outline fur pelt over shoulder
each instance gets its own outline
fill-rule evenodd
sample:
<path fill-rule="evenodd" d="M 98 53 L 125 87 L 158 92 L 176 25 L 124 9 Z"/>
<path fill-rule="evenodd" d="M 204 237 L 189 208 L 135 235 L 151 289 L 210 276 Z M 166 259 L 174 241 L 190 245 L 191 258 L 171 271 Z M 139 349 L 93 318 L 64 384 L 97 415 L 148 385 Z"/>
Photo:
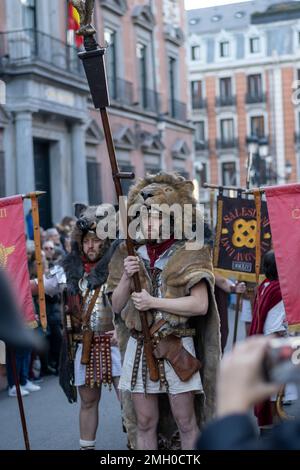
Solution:
<path fill-rule="evenodd" d="M 195 403 L 197 419 L 200 427 L 205 422 L 213 417 L 215 405 L 217 367 L 221 356 L 220 339 L 220 322 L 214 295 L 214 276 L 209 247 L 198 250 L 187 250 L 185 244 L 177 243 L 176 247 L 162 272 L 162 292 L 164 297 L 171 298 L 177 298 L 187 295 L 192 287 L 202 281 L 206 282 L 209 298 L 209 308 L 206 315 L 190 318 L 190 326 L 196 329 L 196 335 L 194 339 L 196 353 L 203 366 L 200 373 L 205 394 L 196 395 Z M 116 314 L 116 327 L 122 359 L 124 357 L 130 329 L 139 327 L 139 315 L 132 303 L 130 298 L 121 314 Z M 127 255 L 124 245 L 120 245 L 113 255 L 109 268 L 109 277 L 107 283 L 107 292 L 112 293 L 118 284 L 123 273 L 123 260 Z M 165 441 L 170 443 L 177 428 L 172 416 L 165 395 L 160 395 L 160 418 L 159 431 Z M 125 393 L 123 399 L 124 420 L 131 442 L 135 443 L 136 420 L 129 394 Z M 145 271 L 142 267 L 140 279 L 143 287 L 151 292 Z M 175 315 L 170 315 L 169 322 L 175 324 Z"/>
<path fill-rule="evenodd" d="M 84 274 L 84 267 L 81 253 L 76 242 L 73 242 L 71 253 L 65 256 L 61 264 L 66 274 L 67 282 L 67 290 L 70 295 L 75 295 L 80 292 L 78 283 Z M 115 250 L 122 241 L 117 240 L 111 244 L 109 240 L 106 239 L 103 250 L 103 255 L 87 277 L 89 289 L 93 290 L 102 285 L 106 282 L 108 275 L 108 266 Z"/>

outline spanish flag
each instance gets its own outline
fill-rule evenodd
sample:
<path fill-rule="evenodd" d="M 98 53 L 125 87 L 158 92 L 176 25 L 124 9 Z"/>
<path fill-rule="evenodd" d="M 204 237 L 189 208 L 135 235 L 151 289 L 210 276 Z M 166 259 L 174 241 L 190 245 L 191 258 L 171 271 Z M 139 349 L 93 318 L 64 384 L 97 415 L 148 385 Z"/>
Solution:
<path fill-rule="evenodd" d="M 68 7 L 68 31 L 70 31 L 74 32 L 74 44 L 76 44 L 76 47 L 79 48 L 83 45 L 83 37 L 81 36 L 76 35 L 75 32 L 79 30 L 80 26 L 80 21 L 79 14 L 70 1 Z"/>

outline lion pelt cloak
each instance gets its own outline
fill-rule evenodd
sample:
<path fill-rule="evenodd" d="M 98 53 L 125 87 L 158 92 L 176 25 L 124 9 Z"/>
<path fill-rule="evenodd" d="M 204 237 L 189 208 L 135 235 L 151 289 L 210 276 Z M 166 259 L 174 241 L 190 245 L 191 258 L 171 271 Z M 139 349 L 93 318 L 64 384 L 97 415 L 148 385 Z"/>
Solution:
<path fill-rule="evenodd" d="M 202 368 L 200 372 L 204 393 L 196 395 L 195 404 L 198 423 L 200 428 L 205 422 L 213 417 L 215 405 L 216 385 L 216 374 L 221 352 L 220 347 L 220 328 L 219 317 L 214 296 L 214 278 L 209 247 L 205 247 L 200 250 L 187 250 L 185 243 L 177 242 L 175 250 L 168 261 L 162 273 L 162 290 L 164 298 L 177 298 L 187 295 L 192 287 L 199 282 L 205 280 L 207 284 L 209 296 L 209 309 L 207 315 L 190 318 L 190 325 L 196 329 L 196 335 L 194 340 L 197 357 L 201 360 Z M 118 336 L 121 355 L 123 361 L 131 328 L 141 329 L 140 324 L 139 314 L 130 298 L 120 315 L 115 315 L 115 324 Z M 177 427 L 170 411 L 168 399 L 165 394 L 160 394 L 160 422 L 158 431 L 167 447 L 172 447 L 172 438 L 176 433 Z M 123 270 L 123 262 L 128 253 L 124 244 L 120 244 L 116 250 L 109 265 L 109 275 L 107 283 L 107 294 L 112 293 L 119 283 Z M 129 392 L 122 392 L 124 423 L 127 429 L 131 445 L 135 448 L 136 419 Z M 151 292 L 150 282 L 144 266 L 141 262 L 140 276 L 142 287 Z"/>

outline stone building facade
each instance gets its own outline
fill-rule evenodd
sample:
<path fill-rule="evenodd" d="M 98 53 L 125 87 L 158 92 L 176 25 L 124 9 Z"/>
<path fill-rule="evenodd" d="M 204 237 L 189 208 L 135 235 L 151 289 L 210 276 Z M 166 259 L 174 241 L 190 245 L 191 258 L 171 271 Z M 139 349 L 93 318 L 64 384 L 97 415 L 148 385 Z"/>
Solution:
<path fill-rule="evenodd" d="M 300 149 L 299 143 L 300 117 L 300 101 L 296 98 L 300 75 L 300 1 L 281 2 L 274 0 L 256 0 L 254 1 L 188 11 L 188 26 L 189 30 L 188 49 L 189 76 L 191 95 L 192 118 L 195 125 L 195 164 L 200 182 L 208 181 L 220 185 L 245 185 L 247 158 L 253 142 L 255 151 L 252 178 L 255 185 L 275 184 L 288 182 L 295 182 L 299 179 Z M 203 197 L 207 198 L 208 194 L 203 193 Z"/>
<path fill-rule="evenodd" d="M 114 201 L 114 192 L 100 117 L 93 107 L 82 66 L 77 56 L 73 32 L 68 30 L 68 1 L 60 0 L 0 0 L 0 79 L 6 83 L 6 104 L 0 106 L 0 196 L 29 192 L 35 189 L 46 190 L 48 195 L 40 199 L 42 224 L 46 227 L 58 222 L 63 216 L 72 213 L 72 204 L 76 201 L 94 203 Z M 94 21 L 98 32 L 98 43 L 108 45 L 106 62 L 111 102 L 109 113 L 118 158 L 122 170 L 133 170 L 138 178 L 147 171 L 174 170 L 193 177 L 193 125 L 188 119 L 188 85 L 186 73 L 185 16 L 183 0 L 96 0 Z M 127 191 L 129 185 L 126 181 L 123 189 Z"/>

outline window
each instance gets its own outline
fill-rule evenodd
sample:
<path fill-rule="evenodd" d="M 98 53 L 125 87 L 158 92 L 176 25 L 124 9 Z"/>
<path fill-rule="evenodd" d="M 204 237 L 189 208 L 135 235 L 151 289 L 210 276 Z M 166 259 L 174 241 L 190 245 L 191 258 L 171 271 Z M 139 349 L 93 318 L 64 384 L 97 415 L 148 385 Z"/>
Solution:
<path fill-rule="evenodd" d="M 222 163 L 222 185 L 225 186 L 235 186 L 237 185 L 236 164 L 235 162 L 226 162 Z"/>
<path fill-rule="evenodd" d="M 109 47 L 108 47 L 106 56 L 106 62 L 107 74 L 109 90 L 112 99 L 118 99 L 117 92 L 117 75 L 116 44 L 116 32 L 111 29 L 106 27 L 104 30 L 104 38 Z"/>
<path fill-rule="evenodd" d="M 233 119 L 223 119 L 220 121 L 221 139 L 221 140 L 223 143 L 228 142 L 232 142 L 234 139 L 234 123 Z"/>
<path fill-rule="evenodd" d="M 260 51 L 260 38 L 258 37 L 252 37 L 254 38 L 250 38 L 250 52 L 251 54 L 255 53 L 259 53 Z"/>
<path fill-rule="evenodd" d="M 255 136 L 259 138 L 261 138 L 265 136 L 264 120 L 264 116 L 254 116 L 252 117 L 251 118 L 251 136 Z"/>
<path fill-rule="evenodd" d="M 130 188 L 134 182 L 134 180 L 127 179 L 123 179 L 121 182 L 123 193 L 124 196 L 127 196 Z M 125 164 L 120 164 L 120 171 L 123 172 L 133 172 L 134 168 L 128 163 L 129 164 L 123 163 Z"/>
<path fill-rule="evenodd" d="M 204 142 L 205 140 L 205 121 L 200 121 L 195 123 L 195 133 L 196 141 L 200 142 Z"/>
<path fill-rule="evenodd" d="M 230 45 L 229 41 L 222 41 L 224 42 L 220 42 L 220 57 L 229 57 L 230 53 Z"/>
<path fill-rule="evenodd" d="M 147 46 L 143 44 L 139 43 L 137 45 L 136 51 L 138 63 L 139 82 L 140 86 L 140 95 L 141 103 L 143 107 L 147 107 Z"/>
<path fill-rule="evenodd" d="M 34 0 L 28 0 L 20 2 L 22 3 L 22 7 L 23 25 L 25 29 L 36 29 L 36 1 Z"/>
<path fill-rule="evenodd" d="M 220 81 L 220 97 L 223 98 L 230 98 L 232 95 L 232 81 L 230 77 L 226 78 L 221 78 Z"/>
<path fill-rule="evenodd" d="M 201 59 L 201 51 L 200 46 L 192 46 L 191 49 L 191 60 L 193 61 L 197 61 Z"/>
<path fill-rule="evenodd" d="M 97 161 L 87 160 L 87 172 L 89 200 L 89 204 L 93 205 L 97 205 L 102 202 L 101 181 L 101 166 Z"/>
<path fill-rule="evenodd" d="M 4 197 L 5 195 L 5 179 L 4 162 L 4 152 L 2 151 L 0 151 L 0 197 Z"/>
<path fill-rule="evenodd" d="M 191 84 L 191 90 L 192 104 L 192 108 L 194 109 L 198 109 L 202 107 L 203 98 L 202 87 L 202 81 L 200 80 L 196 81 L 192 81 Z"/>
<path fill-rule="evenodd" d="M 248 78 L 248 94 L 253 97 L 258 97 L 262 96 L 262 78 L 261 74 L 256 74 L 254 75 L 249 75 Z"/>
<path fill-rule="evenodd" d="M 176 117 L 176 105 L 175 101 L 176 93 L 176 62 L 177 62 L 175 58 L 171 57 L 169 57 L 168 61 L 168 65 L 169 85 L 169 95 L 170 99 L 171 115 L 172 117 Z"/>

